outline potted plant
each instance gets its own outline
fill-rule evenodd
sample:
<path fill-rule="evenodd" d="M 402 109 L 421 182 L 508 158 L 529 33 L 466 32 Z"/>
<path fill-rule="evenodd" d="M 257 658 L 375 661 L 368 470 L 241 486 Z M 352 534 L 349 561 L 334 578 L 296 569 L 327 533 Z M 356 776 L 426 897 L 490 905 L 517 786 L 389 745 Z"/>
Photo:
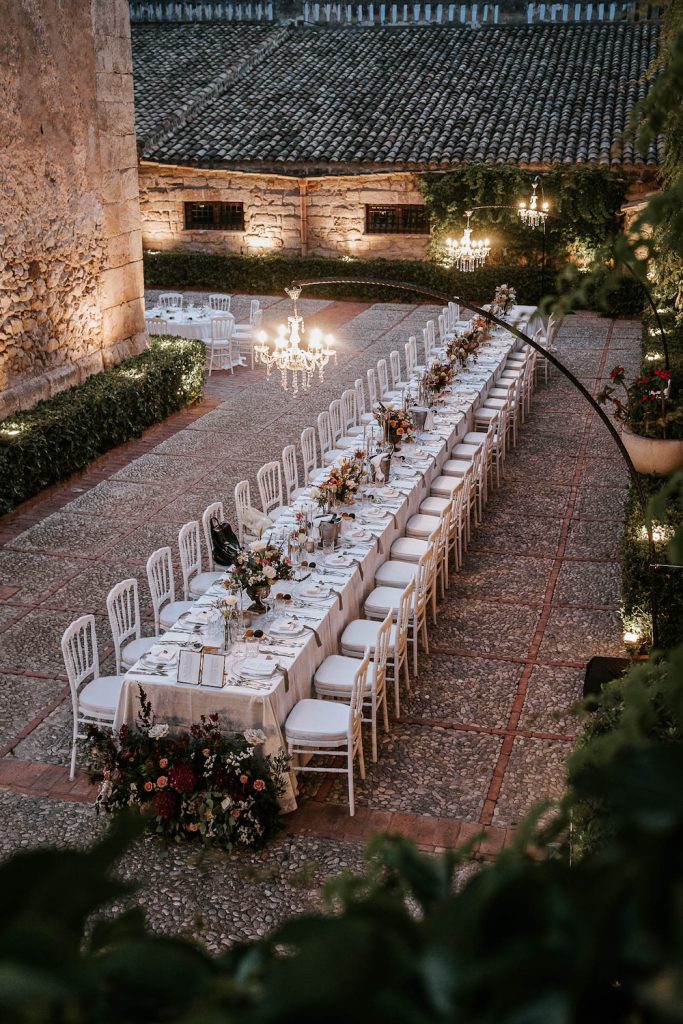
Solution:
<path fill-rule="evenodd" d="M 605 386 L 596 398 L 601 405 L 611 404 L 615 418 L 622 423 L 622 440 L 638 472 L 666 476 L 683 466 L 683 407 L 677 407 L 671 396 L 671 371 L 659 369 L 636 378 L 627 384 L 624 366 L 616 366 L 610 374 L 611 383 Z"/>

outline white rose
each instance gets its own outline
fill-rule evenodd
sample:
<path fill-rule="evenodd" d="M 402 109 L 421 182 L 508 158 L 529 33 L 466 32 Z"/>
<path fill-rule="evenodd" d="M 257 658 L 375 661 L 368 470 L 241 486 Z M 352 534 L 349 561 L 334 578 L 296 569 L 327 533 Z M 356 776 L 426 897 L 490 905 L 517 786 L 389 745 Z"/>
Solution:
<path fill-rule="evenodd" d="M 238 597 L 234 594 L 230 594 L 223 599 L 226 606 L 234 608 L 238 602 Z"/>
<path fill-rule="evenodd" d="M 263 744 L 266 738 L 265 733 L 259 729 L 248 729 L 243 732 L 244 739 L 251 745 L 255 746 Z"/>
<path fill-rule="evenodd" d="M 263 570 L 263 574 L 265 578 L 272 580 L 277 577 L 277 570 L 272 566 L 266 566 Z"/>
<path fill-rule="evenodd" d="M 249 551 L 256 553 L 261 552 L 265 550 L 267 545 L 264 541 L 259 540 L 252 542 L 249 546 Z"/>
<path fill-rule="evenodd" d="M 165 737 L 168 733 L 170 727 L 166 724 L 153 725 L 149 730 L 148 733 L 149 738 L 154 739 L 159 739 Z"/>

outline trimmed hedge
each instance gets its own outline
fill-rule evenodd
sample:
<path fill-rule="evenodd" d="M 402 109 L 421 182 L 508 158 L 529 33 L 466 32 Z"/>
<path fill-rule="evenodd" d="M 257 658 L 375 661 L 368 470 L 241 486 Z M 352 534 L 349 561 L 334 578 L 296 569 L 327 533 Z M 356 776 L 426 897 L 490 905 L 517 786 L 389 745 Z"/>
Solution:
<path fill-rule="evenodd" d="M 83 383 L 0 422 L 0 514 L 6 513 L 47 486 L 55 483 L 84 468 L 97 456 L 139 435 L 148 427 L 202 397 L 206 349 L 201 342 L 163 336 L 152 339 L 149 350 L 87 379 Z"/>
<path fill-rule="evenodd" d="M 186 252 L 147 252 L 144 256 L 145 284 L 147 288 L 182 288 L 211 291 L 227 291 L 250 294 L 279 294 L 295 279 L 335 277 L 357 277 L 405 281 L 484 304 L 491 299 L 498 284 L 508 282 L 516 288 L 519 303 L 535 304 L 552 288 L 555 271 L 547 267 L 543 289 L 540 269 L 529 266 L 487 266 L 472 273 L 461 273 L 430 261 L 420 261 L 282 256 L 247 256 Z M 427 301 L 418 295 L 394 287 L 369 285 L 329 285 L 306 288 L 305 295 L 311 297 L 413 303 Z M 610 294 L 608 312 L 612 315 L 640 313 L 643 305 L 642 298 L 632 282 L 625 281 L 622 288 Z"/>

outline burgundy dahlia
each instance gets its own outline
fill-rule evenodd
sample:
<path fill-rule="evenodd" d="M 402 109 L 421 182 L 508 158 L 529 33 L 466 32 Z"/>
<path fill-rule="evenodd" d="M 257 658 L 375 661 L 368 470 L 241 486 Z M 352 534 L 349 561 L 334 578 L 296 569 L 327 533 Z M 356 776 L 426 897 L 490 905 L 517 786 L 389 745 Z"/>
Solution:
<path fill-rule="evenodd" d="M 154 800 L 155 815 L 164 819 L 169 819 L 175 816 L 177 808 L 177 803 L 175 795 L 167 790 L 163 790 L 154 794 Z"/>
<path fill-rule="evenodd" d="M 169 772 L 169 779 L 172 787 L 179 793 L 191 792 L 195 788 L 197 780 L 194 772 L 189 766 L 181 764 L 172 768 Z"/>

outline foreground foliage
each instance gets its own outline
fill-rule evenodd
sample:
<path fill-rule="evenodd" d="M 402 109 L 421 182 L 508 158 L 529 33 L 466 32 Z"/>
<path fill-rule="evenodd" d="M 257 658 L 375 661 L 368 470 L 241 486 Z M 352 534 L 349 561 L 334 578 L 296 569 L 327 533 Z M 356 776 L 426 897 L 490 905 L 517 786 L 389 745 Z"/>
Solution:
<path fill-rule="evenodd" d="M 203 390 L 205 351 L 202 342 L 166 337 L 153 338 L 149 350 L 90 377 L 86 381 L 0 423 L 0 515 L 47 487 L 86 467 L 97 456 L 141 434 L 145 429 L 200 398 Z"/>

